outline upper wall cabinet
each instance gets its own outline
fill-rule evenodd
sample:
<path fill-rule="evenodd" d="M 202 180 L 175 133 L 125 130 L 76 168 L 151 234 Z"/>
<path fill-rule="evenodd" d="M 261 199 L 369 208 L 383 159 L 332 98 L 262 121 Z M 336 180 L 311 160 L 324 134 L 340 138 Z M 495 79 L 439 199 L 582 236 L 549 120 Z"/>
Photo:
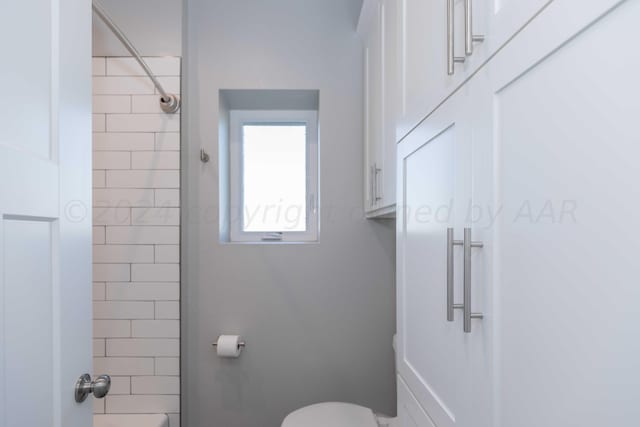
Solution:
<path fill-rule="evenodd" d="M 396 198 L 395 172 L 396 168 L 396 127 L 401 93 L 399 89 L 400 5 L 399 0 L 365 0 L 359 25 L 359 31 L 365 47 L 365 64 L 364 68 L 365 84 L 365 195 L 364 199 L 366 216 L 371 218 L 382 217 L 391 217 L 395 214 Z"/>
<path fill-rule="evenodd" d="M 546 7 L 553 0 L 394 0 L 398 7 L 399 25 L 399 46 L 397 50 L 399 66 L 399 107 L 396 119 L 398 141 L 405 136 L 476 71 L 515 34 Z"/>
<path fill-rule="evenodd" d="M 371 218 L 394 216 L 396 206 L 396 143 L 402 139 L 440 104 L 470 77 L 515 34 L 519 31 L 549 4 L 550 0 L 408 0 L 364 0 L 358 30 L 365 46 L 365 146 L 364 203 L 366 215 Z"/>

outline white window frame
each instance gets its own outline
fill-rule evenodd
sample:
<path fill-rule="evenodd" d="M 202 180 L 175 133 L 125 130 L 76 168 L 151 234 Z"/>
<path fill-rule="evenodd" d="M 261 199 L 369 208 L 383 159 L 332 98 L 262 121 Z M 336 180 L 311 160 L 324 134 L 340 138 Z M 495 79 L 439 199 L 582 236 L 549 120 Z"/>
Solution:
<path fill-rule="evenodd" d="M 230 115 L 230 227 L 230 242 L 257 243 L 284 242 L 316 242 L 319 238 L 318 232 L 319 228 L 319 212 L 318 139 L 319 132 L 318 125 L 318 112 L 307 110 L 231 110 Z M 307 216 L 306 231 L 258 232 L 248 232 L 243 230 L 243 171 L 243 126 L 249 124 L 255 125 L 266 124 L 305 124 L 307 128 L 306 137 L 306 176 Z"/>

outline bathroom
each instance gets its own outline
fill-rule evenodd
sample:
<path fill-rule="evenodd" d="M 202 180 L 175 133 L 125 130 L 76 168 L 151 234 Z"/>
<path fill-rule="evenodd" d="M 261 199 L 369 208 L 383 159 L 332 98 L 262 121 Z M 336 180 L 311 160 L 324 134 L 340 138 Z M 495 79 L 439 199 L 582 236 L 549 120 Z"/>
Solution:
<path fill-rule="evenodd" d="M 640 248 L 640 232 L 633 228 L 639 207 L 633 183 L 640 177 L 634 158 L 640 153 L 633 125 L 639 113 L 637 70 L 640 57 L 627 40 L 639 37 L 640 2 L 633 0 L 151 0 L 27 0 L 1 7 L 7 17 L 0 43 L 6 56 L 0 71 L 6 95 L 0 119 L 0 427 L 441 427 L 636 426 L 640 417 L 640 347 L 638 265 L 632 257 Z"/>
<path fill-rule="evenodd" d="M 173 200 L 159 200 L 158 192 L 175 191 L 175 187 L 157 189 L 154 207 L 134 207 L 130 223 L 157 230 L 153 241 L 139 235 L 134 243 L 154 244 L 157 268 L 158 252 L 179 243 L 171 233 L 181 224 L 181 335 L 174 330 L 179 320 L 158 318 L 158 308 L 173 302 L 156 299 L 155 320 L 133 320 L 133 335 L 125 333 L 129 320 L 124 320 L 125 339 L 117 335 L 98 339 L 100 348 L 106 340 L 107 358 L 100 357 L 94 374 L 106 373 L 121 381 L 109 363 L 109 345 L 136 338 L 136 323 L 161 330 L 144 332 L 159 345 L 170 347 L 181 337 L 182 387 L 178 388 L 174 378 L 156 370 L 154 380 L 142 369 L 120 393 L 96 401 L 96 412 L 119 413 L 137 404 L 142 413 L 154 408 L 170 415 L 171 426 L 178 425 L 176 401 L 182 390 L 183 425 L 278 425 L 290 411 L 309 404 L 329 400 L 350 401 L 391 414 L 395 405 L 393 348 L 395 305 L 394 268 L 394 221 L 367 221 L 362 211 L 362 48 L 355 31 L 360 5 L 353 1 L 313 2 L 192 2 L 183 9 L 180 1 L 157 2 L 101 1 L 102 6 L 140 52 L 168 91 L 183 91 L 181 146 L 175 143 L 175 114 L 163 114 L 155 95 L 125 95 L 123 110 L 120 85 L 132 83 L 124 73 L 143 74 L 130 59 L 121 67 L 119 57 L 130 56 L 112 32 L 94 14 L 94 125 L 106 116 L 107 132 L 94 135 L 94 173 L 107 173 L 106 187 L 94 191 L 94 206 L 107 234 L 120 230 L 119 222 L 129 223 L 127 214 L 119 216 L 118 206 L 146 205 L 138 200 L 123 199 L 119 189 L 110 190 L 110 181 L 151 166 L 148 181 L 171 179 L 162 175 L 181 170 L 181 222 Z M 236 90 L 269 90 L 283 92 L 308 90 L 319 93 L 321 208 L 321 243 L 242 244 L 226 242 L 220 227 L 221 181 L 221 92 L 230 90 L 229 99 Z M 148 112 L 154 113 L 158 128 L 132 125 L 128 130 L 155 132 L 156 144 L 150 166 L 140 164 L 148 149 L 141 137 L 153 134 L 123 133 L 116 120 Z M 161 288 L 177 286 L 174 264 L 161 264 L 160 277 L 135 278 L 136 263 L 149 262 L 139 250 L 133 256 L 131 285 Z M 247 344 L 239 359 L 219 359 L 212 345 L 220 334 L 240 334 Z M 118 310 L 123 303 L 112 301 L 108 289 L 106 301 L 95 301 L 99 309 Z M 100 326 L 117 328 L 123 319 L 101 313 Z M 138 376 L 157 383 L 158 389 L 136 390 Z M 98 277 L 98 286 L 116 289 L 114 281 Z M 152 291 L 173 298 L 176 292 L 157 289 Z M 182 86 L 175 80 L 182 58 Z M 201 148 L 211 157 L 207 163 L 200 161 Z M 161 347 L 156 354 L 179 355 Z M 133 147 L 121 147 L 122 142 L 132 138 Z M 125 303 L 146 307 L 146 300 Z M 156 364 L 175 360 L 155 357 Z M 122 266 L 117 263 L 108 266 L 113 270 Z"/>

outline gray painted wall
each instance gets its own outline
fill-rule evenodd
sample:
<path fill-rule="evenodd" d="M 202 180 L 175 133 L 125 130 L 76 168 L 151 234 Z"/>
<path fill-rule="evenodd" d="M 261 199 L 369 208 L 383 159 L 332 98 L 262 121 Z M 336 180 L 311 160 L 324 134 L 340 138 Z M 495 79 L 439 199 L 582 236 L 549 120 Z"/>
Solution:
<path fill-rule="evenodd" d="M 363 161 L 363 113 L 362 48 L 354 32 L 355 7 L 351 0 L 189 0 L 186 8 L 183 131 L 184 240 L 183 245 L 183 425 L 189 427 L 278 427 L 287 413 L 302 406 L 323 401 L 349 401 L 391 414 L 395 413 L 395 377 L 391 342 L 395 327 L 394 250 L 394 222 L 372 222 L 362 218 Z M 223 244 L 219 242 L 218 205 L 219 134 L 219 89 L 320 89 L 321 243 L 304 245 L 245 245 Z M 239 360 L 219 360 L 211 344 L 220 333 L 242 334 L 248 345 Z M 211 162 L 203 165 L 198 159 L 201 146 L 211 154 Z"/>
<path fill-rule="evenodd" d="M 183 4 L 182 0 L 98 0 L 103 7 L 143 56 L 182 56 L 182 12 Z M 93 24 L 93 56 L 131 56 L 99 18 L 94 15 Z"/>
<path fill-rule="evenodd" d="M 360 12 L 362 8 L 363 2 L 363 0 L 347 0 L 350 15 L 351 13 L 352 20 L 354 27 L 357 27 L 358 21 L 360 16 Z"/>

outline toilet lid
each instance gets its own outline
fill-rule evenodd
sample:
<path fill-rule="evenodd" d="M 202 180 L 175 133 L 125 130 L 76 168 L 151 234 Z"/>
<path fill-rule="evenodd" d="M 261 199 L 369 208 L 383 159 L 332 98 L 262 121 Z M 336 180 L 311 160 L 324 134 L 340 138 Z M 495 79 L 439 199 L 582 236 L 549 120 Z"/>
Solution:
<path fill-rule="evenodd" d="M 336 402 L 337 403 L 325 403 L 317 404 L 305 407 L 293 412 L 286 417 L 281 427 L 379 427 L 375 416 L 370 409 L 356 405 Z"/>

